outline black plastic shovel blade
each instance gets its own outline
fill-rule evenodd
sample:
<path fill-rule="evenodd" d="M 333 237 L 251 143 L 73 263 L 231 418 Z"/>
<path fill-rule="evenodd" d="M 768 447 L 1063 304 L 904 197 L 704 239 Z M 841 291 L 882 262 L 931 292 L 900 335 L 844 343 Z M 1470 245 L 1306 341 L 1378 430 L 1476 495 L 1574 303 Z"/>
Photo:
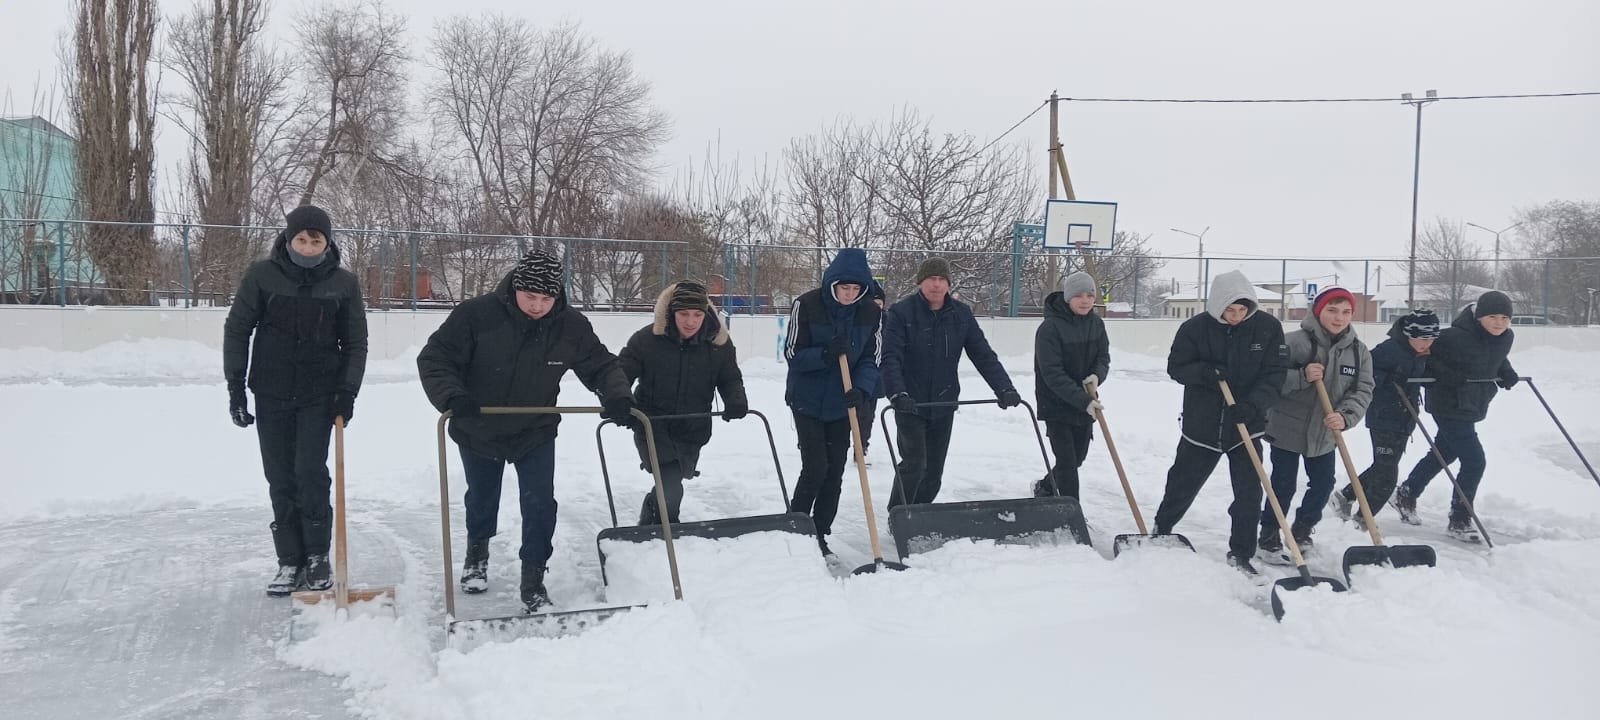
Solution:
<path fill-rule="evenodd" d="M 1280 597 L 1280 592 L 1291 592 L 1310 587 L 1321 585 L 1328 585 L 1336 592 L 1343 592 L 1348 591 L 1346 585 L 1333 578 L 1312 575 L 1306 567 L 1300 566 L 1300 575 L 1281 579 L 1275 582 L 1271 595 L 1271 605 L 1275 618 L 1280 622 L 1285 612 Z"/>
<path fill-rule="evenodd" d="M 816 532 L 812 519 L 804 513 L 785 513 L 701 521 L 674 523 L 671 527 L 674 538 L 685 537 L 695 537 L 715 539 L 736 537 L 766 531 L 786 532 L 815 538 Z M 604 583 L 606 557 L 603 543 L 608 540 L 618 542 L 641 543 L 659 540 L 663 537 L 659 523 L 653 525 L 606 528 L 598 533 L 596 540 Z"/>
<path fill-rule="evenodd" d="M 1113 557 L 1117 557 L 1125 550 L 1129 549 L 1149 547 L 1160 548 L 1186 548 L 1192 552 L 1196 551 L 1191 543 L 1183 534 L 1171 533 L 1169 534 L 1122 534 L 1114 537 L 1113 546 Z"/>
<path fill-rule="evenodd" d="M 1391 545 L 1382 547 L 1374 546 L 1356 546 L 1346 549 L 1343 558 L 1343 571 L 1347 582 L 1351 581 L 1351 569 L 1355 566 L 1384 566 L 1397 568 L 1414 567 L 1437 567 L 1437 554 L 1433 547 L 1426 545 Z"/>
<path fill-rule="evenodd" d="M 900 563 L 887 561 L 882 559 L 878 559 L 873 562 L 859 567 L 852 571 L 852 575 L 874 574 L 881 570 L 904 571 L 910 569 L 905 565 Z"/>
<path fill-rule="evenodd" d="M 992 540 L 1002 544 L 1055 544 L 1063 541 L 1091 545 L 1081 508 L 1076 498 L 1051 497 L 901 505 L 890 510 L 888 521 L 900 558 L 929 551 L 957 539 Z"/>

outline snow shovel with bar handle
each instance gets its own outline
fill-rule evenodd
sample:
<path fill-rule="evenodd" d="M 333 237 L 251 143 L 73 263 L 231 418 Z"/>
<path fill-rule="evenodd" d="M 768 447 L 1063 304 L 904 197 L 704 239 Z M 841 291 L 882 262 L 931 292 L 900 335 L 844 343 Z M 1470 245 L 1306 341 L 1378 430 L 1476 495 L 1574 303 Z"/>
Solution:
<path fill-rule="evenodd" d="M 1343 556 L 1342 569 L 1347 583 L 1351 583 L 1351 568 L 1358 565 L 1387 566 L 1398 568 L 1423 566 L 1437 567 L 1437 552 L 1431 545 L 1385 545 L 1373 516 L 1360 479 L 1341 431 L 1335 429 L 1332 433 L 1360 509 L 1361 516 L 1372 541 L 1372 546 L 1354 546 L 1347 548 Z M 1325 415 L 1330 415 L 1335 412 L 1322 379 L 1313 382 Z"/>
<path fill-rule="evenodd" d="M 1117 557 L 1125 549 L 1144 546 L 1173 547 L 1180 545 L 1194 552 L 1193 544 L 1183 535 L 1176 533 L 1149 533 L 1128 480 L 1102 410 L 1095 413 L 1107 449 L 1112 460 L 1139 534 L 1118 534 L 1113 541 L 1113 557 Z M 1084 387 L 1091 399 L 1099 400 L 1097 378 L 1092 375 L 1084 381 Z"/>
<path fill-rule="evenodd" d="M 1276 581 L 1271 593 L 1271 608 L 1276 619 L 1281 621 L 1284 613 L 1280 592 L 1289 592 L 1319 585 L 1328 585 L 1336 592 L 1344 592 L 1348 588 L 1336 579 L 1322 576 L 1314 576 L 1310 571 L 1291 532 L 1289 523 L 1272 489 L 1268 475 L 1256 450 L 1248 429 L 1244 423 L 1237 423 L 1236 427 L 1278 523 L 1287 549 L 1298 572 L 1298 576 L 1283 578 Z M 1218 382 L 1227 406 L 1235 407 L 1235 400 L 1227 382 L 1219 373 Z"/>
<path fill-rule="evenodd" d="M 334 529 L 333 586 L 331 590 L 321 591 L 300 591 L 292 594 L 292 612 L 300 615 L 306 608 L 331 600 L 334 604 L 336 611 L 347 611 L 352 602 L 367 602 L 376 601 L 392 610 L 395 593 L 395 587 L 353 588 L 349 586 L 348 575 L 344 471 L 344 417 L 335 417 L 334 428 L 334 490 L 333 515 Z"/>
<path fill-rule="evenodd" d="M 440 415 L 436 425 L 438 460 L 440 483 L 442 545 L 447 644 L 460 650 L 487 641 L 504 641 L 527 637 L 553 638 L 577 634 L 617 614 L 645 606 L 641 604 L 604 606 L 565 611 L 550 611 L 508 616 L 471 619 L 456 619 L 446 439 L 446 423 L 453 415 L 448 410 Z M 654 432 L 649 416 L 634 407 L 630 412 L 644 429 L 662 527 L 674 598 L 681 601 L 683 597 L 672 532 L 667 522 L 668 514 L 656 456 Z M 588 406 L 565 407 L 485 407 L 480 410 L 483 415 L 552 414 L 600 414 L 604 408 Z"/>
<path fill-rule="evenodd" d="M 1587 471 L 1596 482 L 1600 484 L 1600 476 L 1585 456 L 1573 438 L 1568 432 L 1535 384 L 1532 377 L 1522 376 L 1519 381 L 1526 383 L 1533 392 L 1552 420 L 1563 435 Z"/>
<path fill-rule="evenodd" d="M 1471 499 L 1467 497 L 1448 462 L 1439 449 L 1435 439 L 1420 419 L 1419 411 L 1406 395 L 1403 387 L 1396 382 L 1395 387 L 1401 401 L 1429 445 L 1432 455 L 1452 484 L 1457 500 L 1463 504 L 1487 548 L 1494 548 L 1491 537 L 1476 512 Z M 1478 382 L 1476 379 L 1468 382 Z"/>
<path fill-rule="evenodd" d="M 877 572 L 884 569 L 900 571 L 908 570 L 907 566 L 900 563 L 886 561 L 883 557 L 870 490 L 870 485 L 865 464 L 861 430 L 857 413 L 858 408 L 852 407 L 847 409 L 847 416 L 850 427 L 855 464 L 858 472 L 865 511 L 867 529 L 874 562 L 855 569 L 852 574 L 857 575 Z M 848 393 L 853 389 L 848 358 L 842 355 L 838 358 L 844 392 Z M 661 511 L 664 519 L 667 514 L 664 505 Z"/>

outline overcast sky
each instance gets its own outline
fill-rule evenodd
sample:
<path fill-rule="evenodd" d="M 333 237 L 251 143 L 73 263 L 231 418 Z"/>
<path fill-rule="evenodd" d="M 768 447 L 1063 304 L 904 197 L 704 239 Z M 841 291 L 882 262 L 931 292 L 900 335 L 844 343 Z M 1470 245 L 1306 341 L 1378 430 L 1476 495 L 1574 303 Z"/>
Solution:
<path fill-rule="evenodd" d="M 1600 90 L 1600 2 L 1577 0 L 1293 3 L 1281 2 L 1094 2 L 995 0 L 961 3 L 842 0 L 772 3 L 749 0 L 385 0 L 406 17 L 419 56 L 436 20 L 447 14 L 498 11 L 545 25 L 573 19 L 608 47 L 628 50 L 674 127 L 660 159 L 663 183 L 720 137 L 723 156 L 778 160 L 789 138 L 817 130 L 840 116 L 881 120 L 903 105 L 916 106 L 941 129 L 994 138 L 1056 91 L 1067 97 L 1385 97 L 1435 88 L 1444 96 Z M 1194 254 L 1194 239 L 1167 230 L 1209 228 L 1206 252 L 1400 257 L 1408 253 L 1414 110 L 1397 103 L 1336 105 L 1231 105 L 1065 104 L 1063 139 L 1079 199 L 1119 202 L 1118 228 L 1152 234 L 1157 251 Z M 1553 199 L 1600 200 L 1600 97 L 1436 103 L 1424 111 L 1421 212 L 1502 228 L 1516 209 Z M 0 84 L 13 95 L 6 114 L 26 113 L 35 80 L 54 78 L 56 37 L 68 23 L 67 2 L 3 0 Z M 1047 113 L 1040 112 L 1008 138 L 1030 143 L 1044 178 Z M 308 1 L 275 0 L 276 29 Z M 162 150 L 181 148 L 174 129 L 166 129 Z M 173 13 L 189 3 L 165 0 L 162 10 Z M 1473 229 L 1473 237 L 1487 246 L 1492 237 Z"/>

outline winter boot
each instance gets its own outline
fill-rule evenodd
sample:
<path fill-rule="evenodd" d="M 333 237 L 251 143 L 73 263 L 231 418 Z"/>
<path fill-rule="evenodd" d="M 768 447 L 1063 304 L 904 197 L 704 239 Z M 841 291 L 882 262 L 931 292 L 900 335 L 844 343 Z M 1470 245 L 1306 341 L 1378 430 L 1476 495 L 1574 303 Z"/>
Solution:
<path fill-rule="evenodd" d="M 1233 567 L 1245 575 L 1253 577 L 1259 575 L 1259 571 L 1255 568 L 1248 558 L 1242 558 L 1237 556 L 1230 552 L 1227 554 L 1226 559 L 1229 566 Z"/>
<path fill-rule="evenodd" d="M 1354 501 L 1353 488 L 1346 488 L 1330 494 L 1329 505 L 1336 515 L 1346 522 L 1352 519 L 1352 508 Z"/>
<path fill-rule="evenodd" d="M 825 534 L 821 533 L 818 533 L 817 539 L 821 554 L 825 557 L 832 556 L 833 554 L 827 543 Z"/>
<path fill-rule="evenodd" d="M 266 594 L 270 597 L 283 597 L 291 594 L 302 586 L 304 579 L 302 568 L 297 566 L 289 565 L 280 565 L 276 575 L 266 588 Z"/>
<path fill-rule="evenodd" d="M 1403 486 L 1395 492 L 1391 503 L 1399 514 L 1402 522 L 1412 525 L 1420 525 L 1421 521 L 1417 510 L 1416 499 L 1408 494 Z"/>
<path fill-rule="evenodd" d="M 639 526 L 655 526 L 660 524 L 660 516 L 657 502 L 653 492 L 647 492 L 644 497 L 638 523 Z"/>
<path fill-rule="evenodd" d="M 314 591 L 323 591 L 332 588 L 331 569 L 328 554 L 307 555 L 307 563 L 305 567 L 305 588 Z"/>
<path fill-rule="evenodd" d="M 1448 525 L 1447 532 L 1453 539 L 1470 544 L 1480 544 L 1482 540 L 1481 536 L 1470 520 L 1464 519 L 1460 520 L 1451 520 Z"/>
<path fill-rule="evenodd" d="M 1274 555 L 1282 553 L 1283 549 L 1280 532 L 1278 528 L 1269 526 L 1261 529 L 1258 540 L 1258 549 L 1263 553 Z"/>
<path fill-rule="evenodd" d="M 1312 525 L 1302 523 L 1297 521 L 1291 524 L 1291 535 L 1302 552 L 1308 551 L 1314 548 L 1315 544 L 1312 537 L 1313 527 Z"/>
<path fill-rule="evenodd" d="M 544 578 L 548 568 L 524 560 L 521 565 L 520 598 L 527 613 L 532 614 L 553 604 L 544 585 Z"/>
<path fill-rule="evenodd" d="M 1033 483 L 1032 488 L 1032 495 L 1036 498 L 1041 498 L 1052 497 L 1054 494 L 1051 486 L 1049 477 L 1048 476 Z"/>
<path fill-rule="evenodd" d="M 460 582 L 461 589 L 468 594 L 477 594 L 485 592 L 488 588 L 487 571 L 489 555 L 489 539 L 469 539 Z"/>

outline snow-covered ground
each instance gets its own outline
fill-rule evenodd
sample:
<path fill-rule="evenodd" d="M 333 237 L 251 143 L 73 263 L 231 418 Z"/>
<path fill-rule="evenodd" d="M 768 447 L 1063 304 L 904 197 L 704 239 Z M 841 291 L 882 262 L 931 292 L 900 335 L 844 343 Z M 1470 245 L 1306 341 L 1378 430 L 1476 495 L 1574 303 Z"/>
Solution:
<path fill-rule="evenodd" d="M 1280 625 L 1265 611 L 1267 590 L 1223 565 L 1229 489 L 1221 467 L 1180 528 L 1200 551 L 1150 550 L 1110 559 L 1111 536 L 1134 528 L 1103 443 L 1095 443 L 1086 467 L 1083 502 L 1096 546 L 1029 548 L 956 543 L 910 560 L 911 572 L 837 578 L 808 540 L 770 533 L 734 541 L 681 540 L 683 602 L 673 602 L 660 547 L 608 548 L 609 589 L 601 583 L 594 534 L 610 524 L 590 416 L 566 418 L 559 441 L 557 487 L 562 516 L 549 581 L 561 607 L 649 601 L 577 637 L 489 644 L 464 652 L 445 648 L 434 419 L 407 359 L 374 364 L 347 437 L 353 582 L 399 586 L 395 616 L 364 615 L 342 622 L 313 614 L 314 638 L 290 642 L 288 603 L 261 594 L 274 566 L 255 434 L 228 423 L 217 354 L 193 344 L 143 340 L 84 353 L 0 352 L 0 716 L 9 718 L 152 717 L 602 718 L 623 717 L 1137 717 L 1594 717 L 1589 675 L 1600 662 L 1600 494 L 1527 388 L 1503 395 L 1482 427 L 1490 462 L 1478 506 L 1498 548 L 1470 548 L 1444 538 L 1448 482 L 1441 476 L 1422 501 L 1423 527 L 1402 526 L 1390 511 L 1381 517 L 1388 542 L 1433 544 L 1441 555 L 1438 569 L 1358 571 L 1351 593 L 1298 592 Z M 1103 394 L 1114 435 L 1147 520 L 1153 515 L 1176 440 L 1180 389 L 1165 378 L 1162 359 L 1118 354 Z M 1044 469 L 1024 412 L 979 406 L 960 413 L 942 501 L 1021 496 Z M 720 423 L 683 506 L 688 520 L 776 512 L 781 504 L 760 422 Z M 1522 373 L 1534 376 L 1590 457 L 1600 456 L 1600 392 L 1585 354 L 1537 349 L 1512 356 Z M 463 618 L 513 613 L 518 515 L 506 501 L 492 552 L 490 594 L 456 598 Z M 800 469 L 778 364 L 754 359 L 744 365 L 753 407 L 771 416 L 789 487 Z M 624 432 L 608 427 L 604 436 L 624 523 L 648 485 Z M 852 467 L 831 544 L 849 567 L 871 560 Z M 1318 529 L 1313 569 L 1336 577 L 1343 548 L 1367 537 L 1329 517 Z M 892 472 L 882 440 L 873 442 L 871 473 L 880 529 Z M 463 539 L 459 461 L 450 451 L 456 559 Z M 1031 401 L 1030 359 L 1012 356 L 1004 361 Z M 1370 453 L 1364 430 L 1350 435 L 1359 468 Z M 968 397 L 990 397 L 974 374 L 964 379 Z M 562 398 L 579 405 L 589 397 L 573 382 Z"/>

